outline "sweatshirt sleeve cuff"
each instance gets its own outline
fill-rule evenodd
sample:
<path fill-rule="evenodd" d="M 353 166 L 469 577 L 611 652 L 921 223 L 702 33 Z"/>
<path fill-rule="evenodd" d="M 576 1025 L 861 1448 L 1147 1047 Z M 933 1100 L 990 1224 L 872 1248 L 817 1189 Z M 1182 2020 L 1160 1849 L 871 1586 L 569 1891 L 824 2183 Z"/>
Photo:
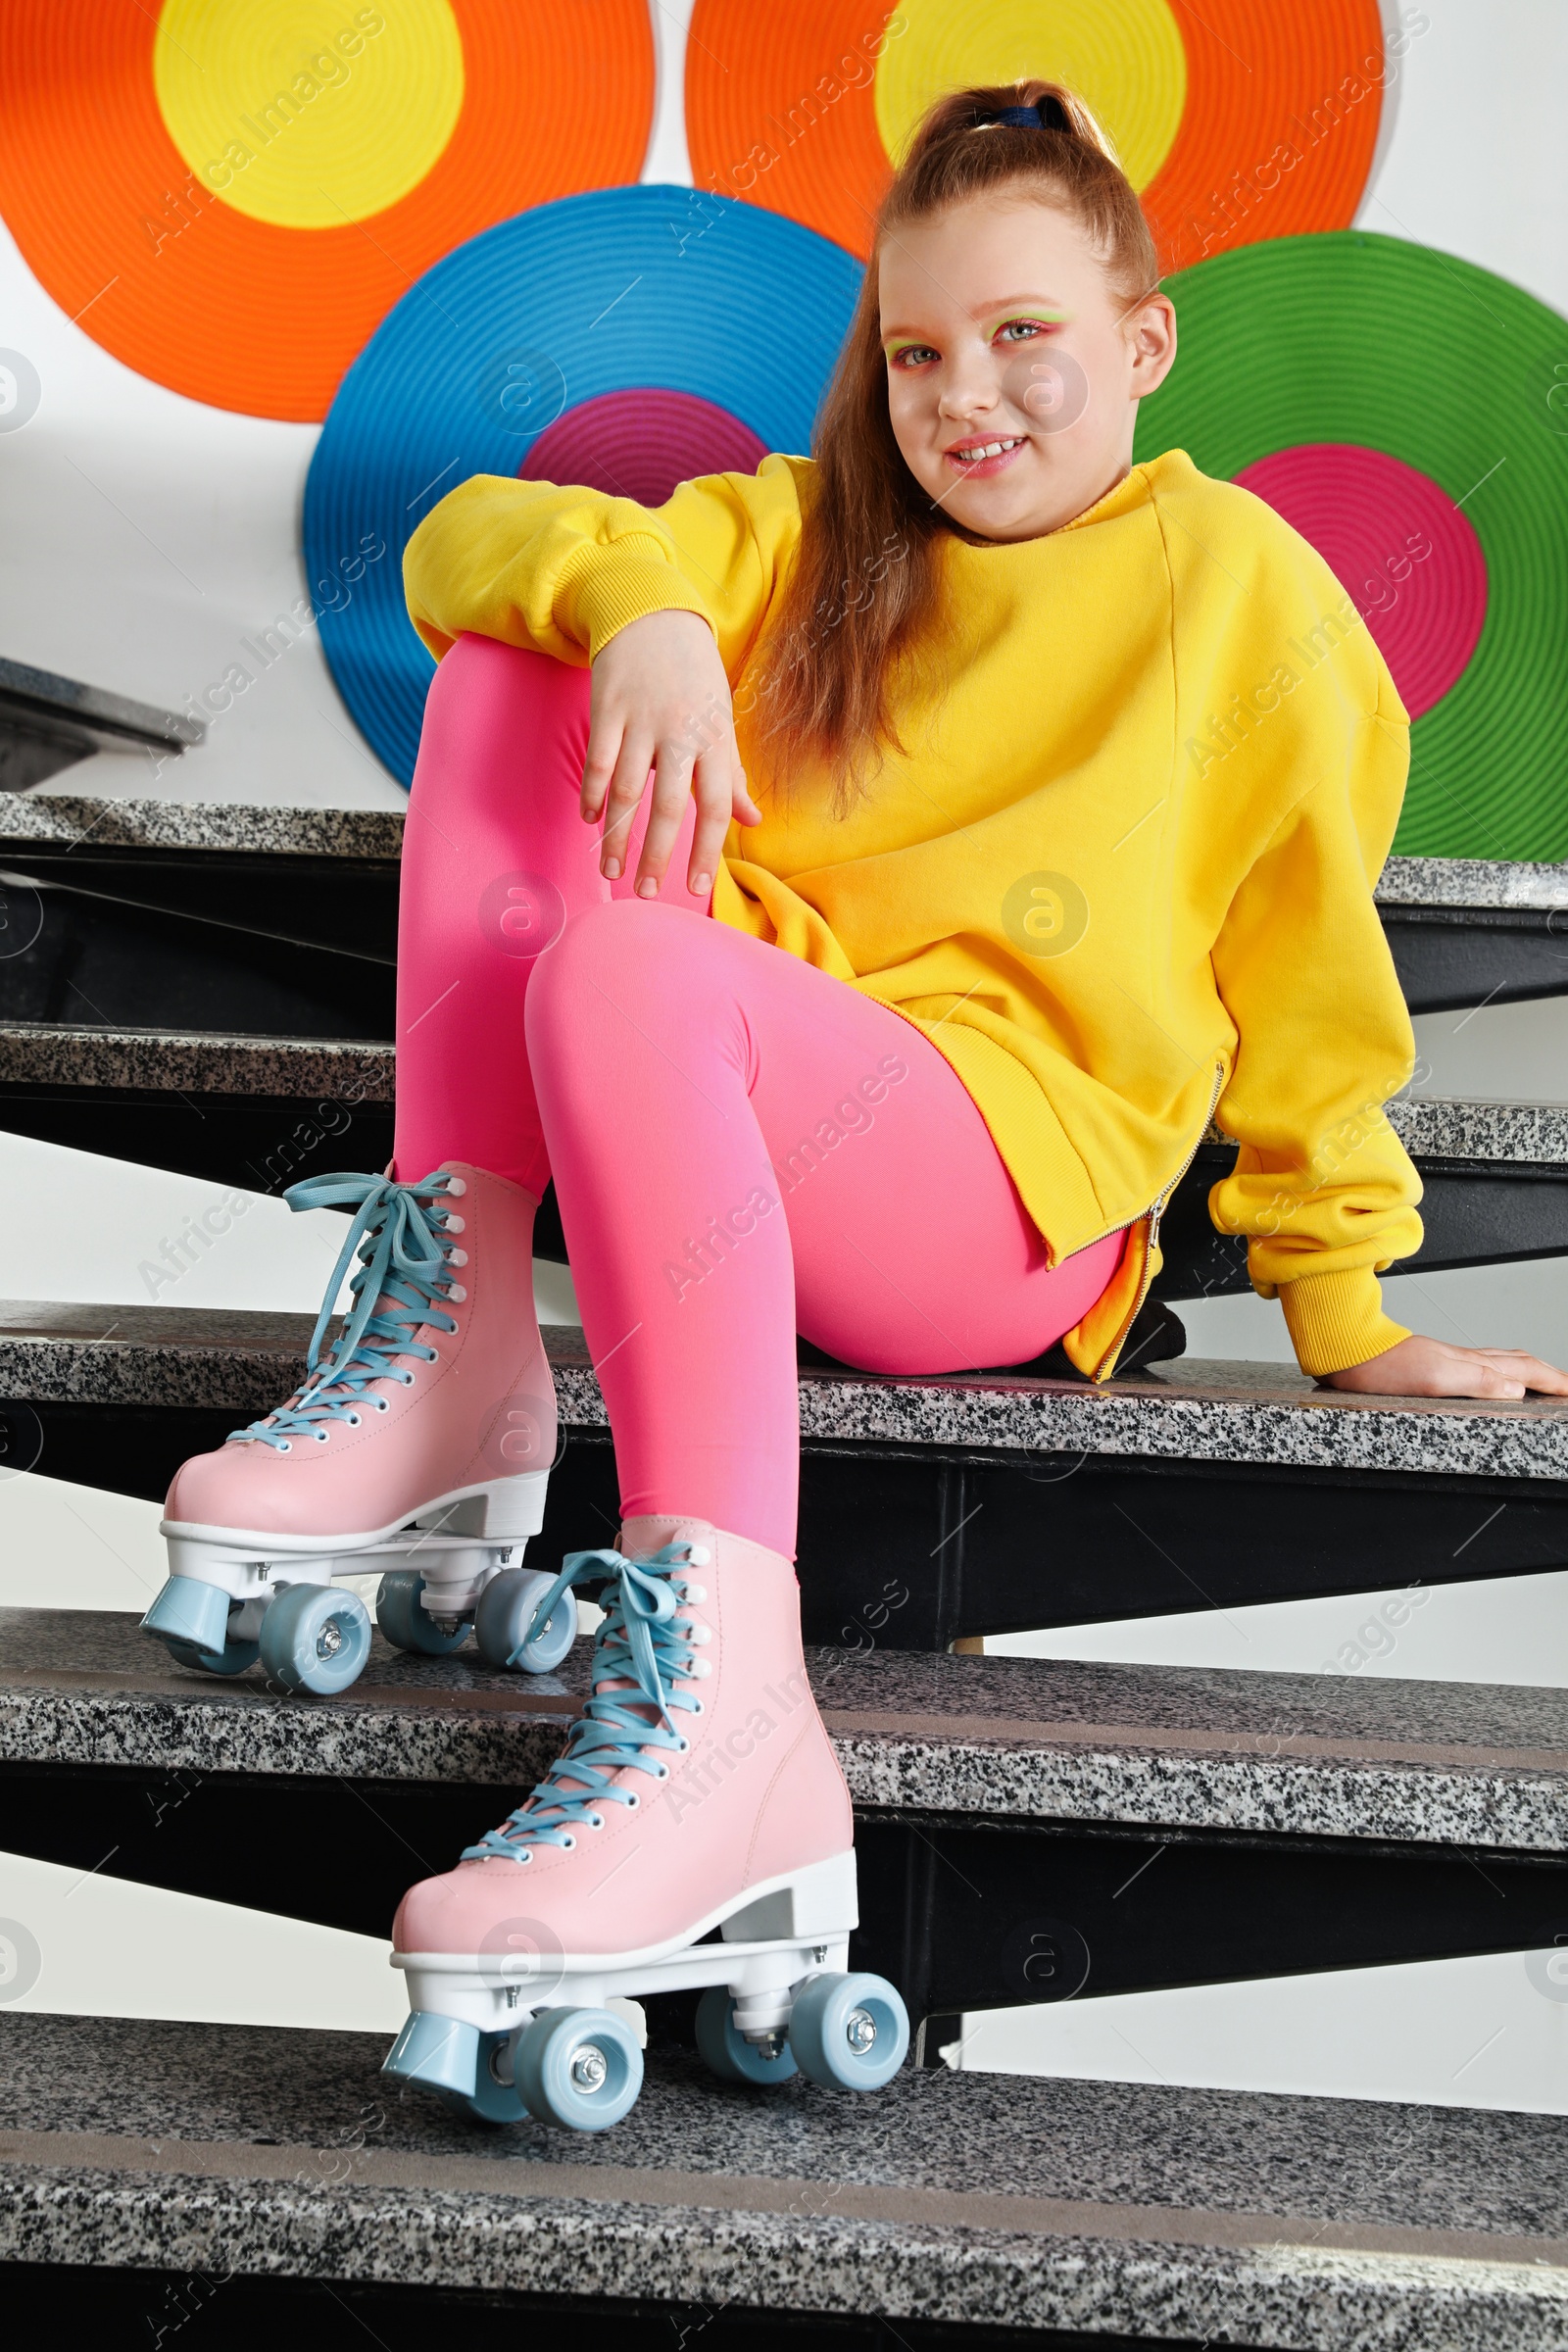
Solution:
<path fill-rule="evenodd" d="M 1293 1279 L 1278 1286 L 1278 1296 L 1301 1371 L 1316 1378 L 1368 1361 L 1410 1336 L 1408 1328 L 1398 1324 L 1383 1311 L 1379 1282 L 1369 1267 Z"/>
<path fill-rule="evenodd" d="M 660 611 L 689 611 L 712 625 L 700 598 L 672 564 L 627 554 L 605 557 L 587 566 L 566 592 L 568 634 L 587 649 L 590 662 L 618 631 L 632 621 Z"/>

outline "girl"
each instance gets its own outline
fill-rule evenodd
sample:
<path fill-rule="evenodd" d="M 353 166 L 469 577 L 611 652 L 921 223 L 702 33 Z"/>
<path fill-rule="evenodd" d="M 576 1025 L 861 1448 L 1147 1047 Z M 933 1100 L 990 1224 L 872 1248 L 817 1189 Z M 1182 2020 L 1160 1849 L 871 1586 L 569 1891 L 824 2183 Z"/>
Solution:
<path fill-rule="evenodd" d="M 596 492 L 477 476 L 420 525 L 405 557 L 410 615 L 437 658 L 404 851 L 396 1177 L 357 1180 L 371 1265 L 351 1338 L 291 1404 L 179 1474 L 168 1509 L 172 1533 L 290 1530 L 350 1550 L 439 1500 L 484 1509 L 505 1533 L 510 1494 L 554 1454 L 554 1402 L 529 1300 L 531 1219 L 553 1175 L 622 1485 L 618 1548 L 564 1572 L 611 1580 L 592 1704 L 546 1782 L 508 1823 L 404 1900 L 398 1948 L 474 1967 L 525 1913 L 529 1936 L 578 1955 L 682 1946 L 769 1890 L 793 1891 L 796 1933 L 846 1926 L 850 1806 L 801 1671 L 796 1592 L 797 1333 L 858 1367 L 910 1375 L 1025 1361 L 1059 1340 L 1083 1374 L 1106 1380 L 1157 1266 L 1160 1211 L 1213 1116 L 1241 1148 L 1210 1201 L 1220 1227 L 1247 1234 L 1255 1288 L 1280 1301 L 1302 1368 L 1338 1389 L 1435 1396 L 1568 1394 L 1568 1378 L 1530 1357 L 1417 1338 L 1383 1311 L 1376 1273 L 1419 1247 L 1418 1181 L 1381 1107 L 1409 1078 L 1414 1042 L 1370 894 L 1401 803 L 1407 721 L 1378 651 L 1328 568 L 1266 506 L 1172 454 L 1133 466 L 1134 416 L 1174 364 L 1177 326 L 1137 199 L 1085 107 L 1059 86 L 1034 81 L 954 94 L 931 109 L 883 205 L 863 296 L 808 460 L 682 484 L 657 514 Z"/>

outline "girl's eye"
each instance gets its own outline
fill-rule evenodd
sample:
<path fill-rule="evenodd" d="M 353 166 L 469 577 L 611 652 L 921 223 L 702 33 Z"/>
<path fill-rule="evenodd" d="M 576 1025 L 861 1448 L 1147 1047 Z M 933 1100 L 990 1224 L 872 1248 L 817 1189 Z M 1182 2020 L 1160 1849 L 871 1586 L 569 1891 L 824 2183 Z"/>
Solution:
<path fill-rule="evenodd" d="M 937 355 L 931 346 L 908 345 L 895 349 L 888 354 L 889 366 L 898 368 L 907 368 L 923 365 L 935 359 Z"/>
<path fill-rule="evenodd" d="M 1049 331 L 1048 321 L 1031 318 L 1023 318 L 1006 322 L 999 331 L 996 339 L 1000 341 L 1013 340 L 1018 341 L 1032 339 Z"/>

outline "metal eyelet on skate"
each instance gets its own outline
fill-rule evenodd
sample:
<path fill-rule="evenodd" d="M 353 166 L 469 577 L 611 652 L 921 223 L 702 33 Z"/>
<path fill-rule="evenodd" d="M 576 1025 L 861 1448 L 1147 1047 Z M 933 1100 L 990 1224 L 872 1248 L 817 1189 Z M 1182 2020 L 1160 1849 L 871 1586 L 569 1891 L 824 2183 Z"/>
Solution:
<path fill-rule="evenodd" d="M 466 1287 L 459 1283 L 451 1283 L 443 1286 L 444 1296 L 452 1302 L 461 1303 L 466 1300 L 467 1295 Z"/>
<path fill-rule="evenodd" d="M 315 1442 L 318 1444 L 324 1444 L 328 1442 L 329 1433 L 324 1429 L 318 1429 L 312 1433 Z"/>
<path fill-rule="evenodd" d="M 357 1428 L 362 1425 L 362 1417 L 357 1411 L 348 1413 L 347 1420 L 349 1426 Z"/>
<path fill-rule="evenodd" d="M 383 1397 L 374 1397 L 369 1400 L 376 1411 L 384 1413 L 389 1409 L 389 1401 Z"/>

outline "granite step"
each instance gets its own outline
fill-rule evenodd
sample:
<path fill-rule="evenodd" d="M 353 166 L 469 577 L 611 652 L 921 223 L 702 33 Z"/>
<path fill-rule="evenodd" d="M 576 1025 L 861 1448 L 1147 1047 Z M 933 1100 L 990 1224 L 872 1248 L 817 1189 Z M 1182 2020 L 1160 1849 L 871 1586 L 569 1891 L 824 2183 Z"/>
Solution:
<path fill-rule="evenodd" d="M 393 1026 L 401 812 L 229 808 L 73 794 L 0 792 L 0 887 L 7 897 L 9 956 L 0 965 L 0 1018 L 168 1027 L 260 1035 L 390 1038 Z"/>
<path fill-rule="evenodd" d="M 1026 1371 L 895 1379 L 820 1364 L 801 1367 L 802 1501 L 800 1561 L 810 1639 L 928 1650 L 964 1636 L 1302 1596 L 1482 1579 L 1568 1567 L 1568 1399 L 1485 1402 L 1354 1396 L 1320 1389 L 1285 1366 L 1185 1359 L 1099 1387 Z M 311 1318 L 220 1310 L 20 1303 L 0 1306 L 0 1384 L 14 1467 L 159 1498 L 179 1462 L 278 1402 L 302 1377 Z M 540 1556 L 555 1556 L 614 1526 L 618 1508 L 606 1406 L 579 1327 L 547 1329 L 566 1446 L 552 1482 Z"/>
<path fill-rule="evenodd" d="M 218 915 L 275 933 L 277 899 L 288 897 L 295 936 L 325 950 L 341 947 L 345 935 L 389 961 L 395 954 L 395 874 L 405 819 L 401 811 L 225 806 L 114 797 L 90 790 L 90 774 L 72 792 L 0 792 L 0 860 L 24 875 L 68 891 L 100 889 L 122 905 L 153 907 L 193 927 Z M 1386 864 L 1376 895 L 1396 966 L 1414 1012 L 1568 992 L 1568 865 L 1395 857 Z M 178 976 L 142 970 L 122 958 L 104 998 L 107 1019 L 144 1021 L 177 1018 L 164 998 Z M 281 1027 L 257 997 L 241 1026 L 263 1032 Z M 332 869 L 332 891 L 318 894 L 308 879 L 313 865 Z M 66 938 L 67 910 L 59 906 L 50 917 Z M 246 1002 L 244 980 L 235 977 L 232 1001 Z M 0 991 L 18 977 L 0 971 Z M 0 992 L 0 1011 L 14 1001 Z"/>
<path fill-rule="evenodd" d="M 934 1447 L 974 1456 L 1110 1455 L 1376 1472 L 1482 1475 L 1525 1481 L 1568 1482 L 1568 1399 L 1481 1400 L 1388 1397 L 1324 1390 L 1286 1364 L 1185 1358 L 1100 1385 L 1018 1370 L 900 1378 L 812 1362 L 800 1373 L 801 1436 L 807 1446 Z M 201 1408 L 244 1418 L 271 1409 L 303 1377 L 313 1316 L 233 1309 L 0 1301 L 0 1396 L 21 1402 Z M 564 1425 L 574 1432 L 609 1434 L 605 1402 L 580 1325 L 552 1325 L 543 1331 Z"/>
<path fill-rule="evenodd" d="M 268 2314 L 304 2343 L 342 2342 L 345 2315 L 386 2342 L 426 2313 L 452 2336 L 485 2345 L 569 2297 L 575 2343 L 785 2343 L 808 2321 L 813 2340 L 851 2345 L 1032 2343 L 1291 2346 L 1298 2352 L 1363 2352 L 1373 2342 L 1449 2352 L 1559 2352 L 1568 2337 L 1568 2126 L 1561 2119 L 1269 2095 L 906 2070 L 885 2092 L 859 2099 L 796 2081 L 765 2094 L 717 2084 L 689 2053 L 653 2039 L 640 2103 L 613 2132 L 569 2137 L 529 2124 L 483 2134 L 425 2100 L 390 2098 L 377 2072 L 385 2036 L 12 2015 L 0 2020 L 5 2087 L 0 2093 L 0 2271 L 56 2329 L 124 2281 L 124 2309 L 139 2316 L 175 2279 L 232 2332 Z"/>
<path fill-rule="evenodd" d="M 1568 1695 L 1555 1691 L 902 1652 L 868 1645 L 808 1648 L 807 1670 L 857 1807 L 862 1924 L 854 1958 L 901 1984 L 916 2023 L 1020 2002 L 1546 1946 L 1568 1935 Z M 0 1783 L 11 1848 L 57 1864 L 381 1936 L 410 1878 L 444 1866 L 543 1775 L 587 1687 L 587 1640 L 554 1677 L 517 1677 L 489 1668 L 470 1650 L 439 1661 L 398 1653 L 376 1633 L 365 1677 L 334 1700 L 270 1691 L 259 1669 L 221 1682 L 178 1667 L 125 1614 L 0 1611 Z M 1396 1604 L 1393 1637 L 1421 1601 Z"/>
<path fill-rule="evenodd" d="M 808 1674 L 858 1807 L 877 1811 L 1373 1840 L 1568 1856 L 1568 1690 L 1357 1678 L 1354 1673 L 1278 1674 L 812 1645 Z M 542 1775 L 586 1689 L 590 1642 L 581 1640 L 559 1674 L 523 1677 L 488 1667 L 472 1648 L 436 1660 L 395 1650 L 377 1631 L 363 1679 L 331 1701 L 271 1691 L 260 1665 L 235 1678 L 213 1678 L 175 1664 L 130 1613 L 0 1608 L 0 1762 L 128 1767 L 161 1774 L 300 1776 L 508 1788 Z M 1416 1594 L 1395 1607 L 1401 1626 L 1421 1603 Z"/>
<path fill-rule="evenodd" d="M 214 1028 L 143 1029 L 101 1021 L 0 1020 L 0 1122 L 11 1131 L 264 1192 L 345 1164 L 381 1167 L 391 1155 L 394 1049 L 371 1038 L 255 1036 Z M 1522 1104 L 1417 1098 L 1391 1102 L 1387 1111 L 1423 1176 L 1426 1238 L 1413 1271 L 1568 1253 L 1568 1104 Z M 1164 1301 L 1248 1290 L 1245 1241 L 1215 1233 L 1207 1208 L 1208 1191 L 1230 1164 L 1235 1146 L 1211 1127 L 1166 1213 L 1161 1237 L 1166 1265 L 1154 1288 Z M 551 1195 L 539 1231 L 539 1253 L 564 1259 L 565 1253 Z"/>
<path fill-rule="evenodd" d="M 1412 1013 L 1560 996 L 1568 992 L 1568 864 L 1443 858 L 1390 858 L 1377 886 L 1377 904 L 1405 997 Z"/>

